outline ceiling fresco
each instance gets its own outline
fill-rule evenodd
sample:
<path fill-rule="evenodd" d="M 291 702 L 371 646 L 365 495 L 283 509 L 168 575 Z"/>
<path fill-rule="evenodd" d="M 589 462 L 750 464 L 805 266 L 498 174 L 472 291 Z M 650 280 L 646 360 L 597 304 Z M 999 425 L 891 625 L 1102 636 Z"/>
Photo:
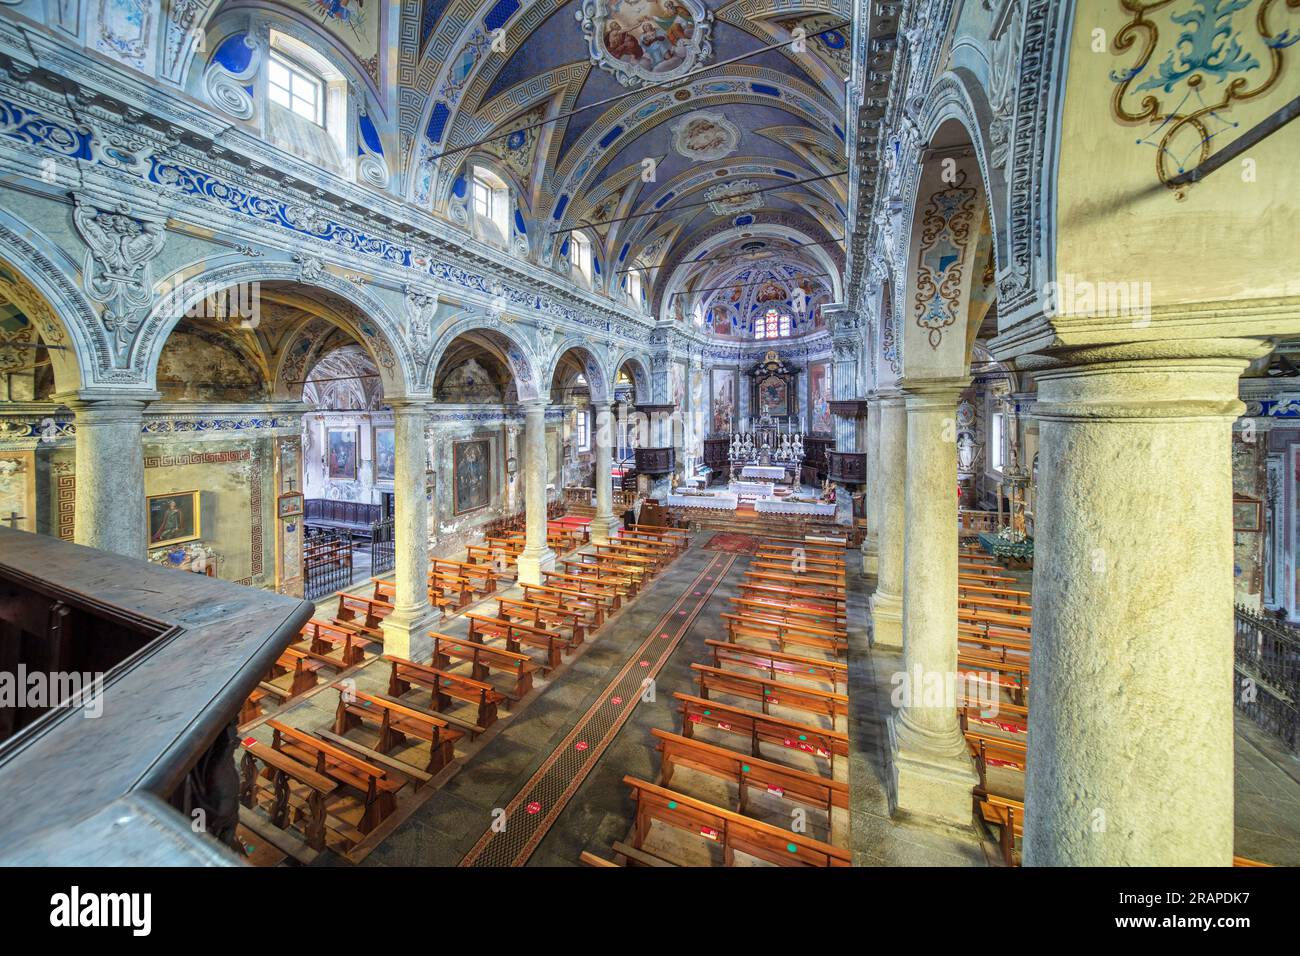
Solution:
<path fill-rule="evenodd" d="M 641 274 L 641 304 L 657 319 L 707 313 L 718 274 L 740 264 L 768 269 L 791 303 L 800 294 L 794 276 L 833 273 L 827 292 L 838 296 L 845 255 L 841 241 L 848 191 L 844 119 L 851 5 L 843 0 L 811 0 L 793 9 L 787 0 L 226 0 L 208 7 L 210 70 L 200 75 L 246 114 L 255 91 L 249 50 L 272 29 L 315 47 L 339 69 L 355 102 L 355 130 L 345 136 L 362 157 L 363 181 L 497 244 L 502 253 L 577 280 L 574 230 L 591 240 L 591 267 L 580 283 L 625 303 L 631 269 Z M 474 226 L 469 177 L 479 167 L 506 183 L 505 208 L 490 236 Z M 739 248 L 757 236 L 766 238 L 759 253 Z M 736 317 L 728 328 L 744 328 L 750 317 Z"/>
<path fill-rule="evenodd" d="M 843 85 L 848 65 L 847 5 L 811 4 L 795 15 L 785 3 L 696 0 L 587 0 L 529 5 L 526 0 L 499 0 L 486 4 L 433 0 L 422 7 L 420 50 L 414 72 L 418 97 L 403 89 L 408 198 L 440 212 L 462 195 L 465 166 L 484 156 L 506 164 L 518 180 L 518 213 L 527 226 L 530 258 L 556 268 L 568 253 L 570 230 L 583 228 L 594 241 L 600 284 L 616 290 L 631 267 L 644 272 L 649 307 L 666 317 L 677 313 L 677 299 L 690 300 L 684 314 L 694 314 L 703 294 L 671 295 L 718 282 L 709 262 L 681 269 L 683 257 L 707 235 L 715 238 L 690 258 L 734 255 L 754 227 L 782 221 L 790 238 L 767 243 L 773 281 L 782 281 L 793 294 L 792 276 L 824 272 L 844 259 L 839 239 L 848 188 L 844 170 Z M 823 254 L 819 260 L 802 247 L 815 242 Z"/>

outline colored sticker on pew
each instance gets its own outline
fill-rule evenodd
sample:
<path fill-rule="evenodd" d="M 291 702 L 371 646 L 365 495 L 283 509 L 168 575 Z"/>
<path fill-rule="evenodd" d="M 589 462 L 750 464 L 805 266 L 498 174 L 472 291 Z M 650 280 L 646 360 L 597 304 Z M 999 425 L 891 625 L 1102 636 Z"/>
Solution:
<path fill-rule="evenodd" d="M 251 736 L 244 738 L 243 743 L 246 746 L 250 746 L 258 742 L 254 736 Z"/>
<path fill-rule="evenodd" d="M 717 728 L 724 730 L 730 730 L 732 725 L 728 722 L 717 721 Z"/>
<path fill-rule="evenodd" d="M 714 828 L 706 826 L 701 826 L 700 831 L 701 835 L 709 839 L 714 840 L 718 840 L 718 831 Z"/>
<path fill-rule="evenodd" d="M 784 792 L 783 788 L 778 787 L 774 786 L 770 786 L 766 789 L 768 793 L 779 797 L 784 797 Z"/>

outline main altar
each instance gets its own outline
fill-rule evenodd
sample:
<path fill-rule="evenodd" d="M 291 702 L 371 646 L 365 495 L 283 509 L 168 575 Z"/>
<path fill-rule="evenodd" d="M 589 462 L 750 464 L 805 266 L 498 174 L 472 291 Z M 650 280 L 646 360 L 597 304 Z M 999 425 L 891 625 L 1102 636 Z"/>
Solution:
<path fill-rule="evenodd" d="M 798 485 L 805 454 L 804 442 L 807 437 L 796 405 L 798 369 L 786 365 L 774 350 L 769 350 L 761 361 L 746 372 L 751 381 L 751 407 L 759 413 L 752 418 L 742 419 L 729 433 L 728 459 L 731 481 L 768 481 Z"/>

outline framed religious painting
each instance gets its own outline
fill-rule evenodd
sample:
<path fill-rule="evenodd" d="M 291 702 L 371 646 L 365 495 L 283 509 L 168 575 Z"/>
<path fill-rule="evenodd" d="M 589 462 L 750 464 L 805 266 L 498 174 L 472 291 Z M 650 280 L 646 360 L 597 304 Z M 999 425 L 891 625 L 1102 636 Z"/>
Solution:
<path fill-rule="evenodd" d="M 199 539 L 201 532 L 200 492 L 196 490 L 147 496 L 148 531 L 149 535 L 148 547 L 155 548 Z"/>
<path fill-rule="evenodd" d="M 710 412 L 709 431 L 713 434 L 727 434 L 734 430 L 734 424 L 738 417 L 738 368 L 715 367 L 710 370 Z"/>
<path fill-rule="evenodd" d="M 831 434 L 833 430 L 832 412 L 830 408 L 831 388 L 830 365 L 827 361 L 808 365 L 808 397 L 809 431 L 816 434 Z"/>
<path fill-rule="evenodd" d="M 359 436 L 357 427 L 341 428 L 331 427 L 326 430 L 326 446 L 327 474 L 330 479 L 356 480 L 358 472 L 358 458 Z"/>
<path fill-rule="evenodd" d="M 395 429 L 391 426 L 378 426 L 373 429 L 373 448 L 374 476 L 376 481 L 393 481 L 395 477 Z"/>
<path fill-rule="evenodd" d="M 1244 495 L 1238 494 L 1233 497 L 1232 507 L 1233 511 L 1233 531 L 1238 532 L 1251 532 L 1258 533 L 1262 527 L 1262 500 Z"/>
<path fill-rule="evenodd" d="M 756 385 L 757 399 L 756 403 L 760 415 L 764 414 L 776 417 L 783 417 L 791 414 L 789 399 L 789 388 L 787 380 L 782 376 L 773 374 L 759 380 Z"/>
<path fill-rule="evenodd" d="M 277 517 L 281 519 L 288 519 L 302 514 L 304 509 L 304 495 L 300 492 L 284 492 L 277 498 Z"/>
<path fill-rule="evenodd" d="M 490 498 L 491 475 L 490 470 L 491 454 L 490 441 L 485 438 L 452 442 L 452 469 L 453 513 L 457 515 L 479 510 L 488 506 Z"/>

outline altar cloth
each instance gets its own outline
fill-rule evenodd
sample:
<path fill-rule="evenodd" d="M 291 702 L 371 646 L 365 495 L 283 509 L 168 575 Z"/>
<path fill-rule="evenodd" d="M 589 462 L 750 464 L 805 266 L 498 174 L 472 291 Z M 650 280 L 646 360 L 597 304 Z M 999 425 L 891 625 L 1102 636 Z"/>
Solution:
<path fill-rule="evenodd" d="M 745 465 L 741 471 L 741 477 L 747 479 L 784 480 L 786 475 L 785 467 L 754 465 Z"/>
<path fill-rule="evenodd" d="M 835 503 L 805 502 L 792 501 L 774 498 L 762 498 L 754 502 L 755 511 L 761 513 L 831 516 L 835 514 Z"/>

